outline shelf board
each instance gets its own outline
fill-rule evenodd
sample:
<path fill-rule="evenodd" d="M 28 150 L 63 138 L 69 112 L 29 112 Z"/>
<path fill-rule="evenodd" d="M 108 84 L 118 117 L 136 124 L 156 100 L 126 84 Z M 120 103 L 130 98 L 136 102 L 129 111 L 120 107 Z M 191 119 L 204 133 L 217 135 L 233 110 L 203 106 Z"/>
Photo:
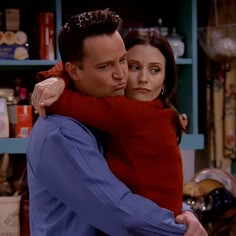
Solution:
<path fill-rule="evenodd" d="M 176 60 L 176 64 L 179 65 L 191 65 L 192 63 L 192 58 L 177 58 Z"/>
<path fill-rule="evenodd" d="M 55 65 L 59 60 L 8 60 L 0 59 L 0 69 L 2 70 L 6 70 L 13 69 L 18 70 L 33 69 L 39 67 L 46 66 L 51 67 Z M 190 58 L 177 58 L 176 63 L 178 65 L 191 65 L 192 63 L 192 59 Z"/>
<path fill-rule="evenodd" d="M 200 134 L 184 134 L 182 137 L 180 145 L 180 149 L 185 150 L 194 150 L 203 149 L 204 147 L 204 135 Z"/>
<path fill-rule="evenodd" d="M 29 140 L 26 138 L 0 138 L 0 153 L 4 153 L 5 152 L 11 154 L 22 154 L 26 153 L 27 141 Z M 180 148 L 184 150 L 185 149 L 193 150 L 198 149 L 202 149 L 204 146 L 204 136 L 199 134 L 185 134 L 187 135 L 183 135 L 182 140 L 180 146 Z"/>
<path fill-rule="evenodd" d="M 48 66 L 50 67 L 55 65 L 58 61 L 59 60 L 8 60 L 0 59 L 0 68 L 5 70 L 12 69 L 22 69 L 31 68 L 44 66 Z"/>
<path fill-rule="evenodd" d="M 4 153 L 5 152 L 11 154 L 22 154 L 26 153 L 26 148 L 28 139 L 26 138 L 0 138 L 0 153 Z"/>

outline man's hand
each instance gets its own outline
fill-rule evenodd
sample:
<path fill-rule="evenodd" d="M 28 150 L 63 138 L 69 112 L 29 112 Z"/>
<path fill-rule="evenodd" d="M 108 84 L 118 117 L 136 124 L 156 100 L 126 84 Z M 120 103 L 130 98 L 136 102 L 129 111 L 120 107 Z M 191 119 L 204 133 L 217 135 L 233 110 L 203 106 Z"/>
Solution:
<path fill-rule="evenodd" d="M 187 232 L 183 235 L 186 236 L 205 236 L 209 235 L 207 233 L 199 221 L 194 214 L 190 211 L 184 211 L 180 216 L 179 214 L 176 218 L 176 222 L 179 223 L 188 225 L 187 226 Z"/>
<path fill-rule="evenodd" d="M 57 101 L 60 96 L 62 93 L 65 87 L 65 83 L 63 79 L 54 77 L 52 77 L 38 83 L 35 85 L 33 93 L 32 92 L 31 102 L 33 106 L 39 114 L 40 116 L 45 117 L 45 107 L 50 105 Z"/>

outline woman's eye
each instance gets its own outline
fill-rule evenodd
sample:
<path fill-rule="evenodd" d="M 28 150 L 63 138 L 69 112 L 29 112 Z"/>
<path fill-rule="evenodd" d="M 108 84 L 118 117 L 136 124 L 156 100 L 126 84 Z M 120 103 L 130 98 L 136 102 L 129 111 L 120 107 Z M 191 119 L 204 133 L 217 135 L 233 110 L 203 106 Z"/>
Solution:
<path fill-rule="evenodd" d="M 128 68 L 129 66 L 129 70 L 134 71 L 139 70 L 139 66 L 135 65 L 129 65 Z"/>
<path fill-rule="evenodd" d="M 151 72 L 154 74 L 156 74 L 160 72 L 160 68 L 151 68 Z"/>

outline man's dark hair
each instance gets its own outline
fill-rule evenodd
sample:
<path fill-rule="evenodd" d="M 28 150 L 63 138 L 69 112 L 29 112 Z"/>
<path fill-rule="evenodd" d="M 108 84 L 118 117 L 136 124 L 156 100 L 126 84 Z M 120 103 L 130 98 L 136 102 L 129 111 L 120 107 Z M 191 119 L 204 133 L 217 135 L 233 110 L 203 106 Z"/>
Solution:
<path fill-rule="evenodd" d="M 72 62 L 77 61 L 82 62 L 84 54 L 83 47 L 84 40 L 89 37 L 94 36 L 106 34 L 113 34 L 115 31 L 120 29 L 122 21 L 120 17 L 112 11 L 108 9 L 98 10 L 83 13 L 72 16 L 64 25 L 61 30 L 59 34 L 59 48 L 61 59 L 64 65 L 68 61 Z"/>

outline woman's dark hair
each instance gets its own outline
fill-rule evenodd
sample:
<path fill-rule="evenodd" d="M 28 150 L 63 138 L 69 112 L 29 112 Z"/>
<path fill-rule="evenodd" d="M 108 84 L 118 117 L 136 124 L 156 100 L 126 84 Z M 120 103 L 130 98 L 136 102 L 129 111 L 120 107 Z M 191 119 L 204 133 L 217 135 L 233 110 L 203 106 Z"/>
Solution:
<path fill-rule="evenodd" d="M 125 36 L 124 41 L 127 51 L 134 46 L 139 45 L 150 45 L 158 49 L 162 53 L 165 58 L 166 62 L 165 73 L 165 77 L 164 81 L 165 91 L 159 95 L 159 99 L 163 102 L 166 107 L 171 107 L 175 111 L 176 115 L 174 122 L 176 126 L 177 132 L 177 137 L 179 142 L 181 141 L 182 127 L 180 122 L 178 113 L 175 107 L 176 105 L 176 101 L 177 79 L 177 72 L 175 60 L 173 52 L 171 47 L 167 39 L 156 30 L 150 28 L 150 29 L 141 28 L 137 29 L 131 31 Z"/>
<path fill-rule="evenodd" d="M 121 18 L 112 11 L 106 9 L 104 10 L 97 10 L 83 13 L 72 16 L 64 25 L 61 30 L 59 34 L 59 50 L 62 62 L 64 64 L 69 61 L 71 62 L 78 61 L 82 61 L 84 55 L 83 44 L 85 39 L 92 36 L 107 34 L 113 34 L 117 30 L 119 30 L 122 22 Z"/>

